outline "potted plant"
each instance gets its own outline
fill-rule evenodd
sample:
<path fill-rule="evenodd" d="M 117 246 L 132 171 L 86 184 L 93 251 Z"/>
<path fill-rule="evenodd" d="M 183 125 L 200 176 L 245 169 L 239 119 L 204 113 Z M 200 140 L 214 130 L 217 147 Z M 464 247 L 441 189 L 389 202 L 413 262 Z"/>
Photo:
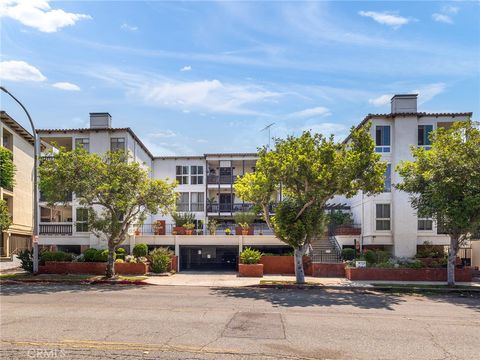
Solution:
<path fill-rule="evenodd" d="M 178 235 L 184 235 L 186 234 L 184 226 L 185 224 L 194 223 L 195 219 L 195 215 L 192 213 L 174 213 L 173 212 L 172 217 L 175 223 L 175 227 L 173 229 L 172 234 L 174 230 Z"/>
<path fill-rule="evenodd" d="M 154 235 L 165 235 L 165 221 L 163 220 L 158 220 L 154 222 L 153 227 Z"/>
<path fill-rule="evenodd" d="M 216 231 L 218 227 L 218 222 L 214 219 L 209 219 L 207 226 L 209 234 L 210 235 L 216 235 Z"/>
<path fill-rule="evenodd" d="M 136 227 L 134 232 L 135 236 L 137 236 L 141 235 L 141 232 L 139 227 Z"/>
<path fill-rule="evenodd" d="M 183 227 L 185 230 L 185 234 L 187 235 L 191 235 L 193 234 L 193 230 L 195 227 L 196 226 L 192 223 L 187 223 L 183 225 Z"/>
<path fill-rule="evenodd" d="M 244 277 L 263 277 L 263 264 L 258 263 L 263 255 L 261 251 L 246 247 L 240 255 L 239 276 Z"/>
<path fill-rule="evenodd" d="M 226 228 L 225 230 L 225 234 L 228 235 L 232 234 L 231 233 L 231 229 L 230 228 Z"/>
<path fill-rule="evenodd" d="M 238 226 L 236 226 L 235 231 L 236 235 L 253 235 L 253 229 L 251 226 L 256 218 L 256 214 L 253 212 L 249 211 L 247 212 L 239 212 L 234 214 L 234 218 L 236 223 Z"/>

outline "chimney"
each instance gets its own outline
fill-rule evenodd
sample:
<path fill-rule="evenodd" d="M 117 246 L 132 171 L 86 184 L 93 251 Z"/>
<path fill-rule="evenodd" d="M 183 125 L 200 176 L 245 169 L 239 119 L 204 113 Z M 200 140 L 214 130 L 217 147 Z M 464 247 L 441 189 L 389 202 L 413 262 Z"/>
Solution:
<path fill-rule="evenodd" d="M 105 113 L 90 113 L 90 128 L 94 129 L 95 128 L 111 128 L 111 115 L 107 112 L 103 112 Z"/>
<path fill-rule="evenodd" d="M 401 94 L 399 95 L 394 95 L 391 100 L 391 113 L 417 113 L 417 98 L 418 94 Z"/>

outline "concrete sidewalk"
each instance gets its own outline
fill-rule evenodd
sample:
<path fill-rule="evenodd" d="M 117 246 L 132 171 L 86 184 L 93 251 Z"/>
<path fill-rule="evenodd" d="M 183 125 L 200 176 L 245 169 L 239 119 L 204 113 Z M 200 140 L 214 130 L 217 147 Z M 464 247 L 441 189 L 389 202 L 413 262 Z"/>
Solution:
<path fill-rule="evenodd" d="M 182 286 L 220 287 L 239 287 L 259 285 L 261 280 L 268 281 L 295 281 L 295 276 L 271 275 L 266 275 L 261 278 L 238 277 L 236 272 L 221 273 L 215 272 L 183 272 L 170 276 L 152 276 L 144 281 L 150 284 L 159 285 Z M 334 286 L 369 286 L 368 284 L 360 285 L 353 285 L 356 283 L 344 278 L 329 278 L 307 277 L 305 281 L 321 285 Z"/>
<path fill-rule="evenodd" d="M 169 276 L 149 276 L 144 282 L 154 285 L 183 286 L 218 287 L 241 287 L 259 285 L 261 281 L 286 281 L 295 282 L 295 276 L 273 275 L 266 275 L 261 278 L 238 277 L 236 272 L 182 272 Z M 407 285 L 417 286 L 428 285 L 446 285 L 446 282 L 429 282 L 421 281 L 417 282 L 395 281 L 351 281 L 345 278 L 332 278 L 306 277 L 306 282 L 326 286 L 351 287 L 363 287 L 368 288 L 375 287 L 371 284 L 400 285 L 398 286 Z M 460 282 L 456 285 L 480 287 L 479 283 L 470 283 Z"/>

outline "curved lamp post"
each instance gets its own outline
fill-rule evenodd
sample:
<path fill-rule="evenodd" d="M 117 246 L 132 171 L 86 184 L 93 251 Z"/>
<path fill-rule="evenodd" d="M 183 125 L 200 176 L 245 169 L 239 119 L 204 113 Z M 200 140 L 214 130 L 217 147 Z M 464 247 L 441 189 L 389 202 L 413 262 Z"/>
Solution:
<path fill-rule="evenodd" d="M 38 272 L 38 254 L 39 256 L 38 247 L 39 223 L 38 220 L 38 200 L 39 196 L 38 187 L 38 164 L 40 149 L 40 142 L 34 124 L 30 115 L 24 105 L 13 95 L 5 88 L 2 86 L 0 86 L 0 90 L 1 90 L 10 96 L 13 100 L 19 104 L 26 114 L 30 123 L 32 129 L 34 140 L 34 168 L 33 191 L 33 234 L 33 272 L 36 273 Z"/>

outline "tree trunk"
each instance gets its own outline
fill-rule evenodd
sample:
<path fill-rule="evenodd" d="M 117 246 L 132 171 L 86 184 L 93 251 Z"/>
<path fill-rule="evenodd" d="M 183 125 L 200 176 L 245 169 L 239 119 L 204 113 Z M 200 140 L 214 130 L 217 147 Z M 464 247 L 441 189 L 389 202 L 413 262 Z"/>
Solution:
<path fill-rule="evenodd" d="M 456 261 L 456 257 L 458 250 L 458 235 L 450 235 L 450 245 L 448 253 L 447 277 L 449 287 L 450 286 L 454 286 L 455 284 L 455 273 Z"/>
<path fill-rule="evenodd" d="M 306 243 L 306 244 L 298 248 L 294 248 L 295 267 L 296 284 L 304 284 L 305 282 L 305 276 L 303 264 L 303 257 L 308 247 L 308 243 Z"/>
<path fill-rule="evenodd" d="M 114 260 L 115 254 L 115 247 L 113 247 L 109 246 L 109 248 L 106 272 L 106 278 L 111 278 L 115 276 L 114 266 L 115 258 Z"/>

